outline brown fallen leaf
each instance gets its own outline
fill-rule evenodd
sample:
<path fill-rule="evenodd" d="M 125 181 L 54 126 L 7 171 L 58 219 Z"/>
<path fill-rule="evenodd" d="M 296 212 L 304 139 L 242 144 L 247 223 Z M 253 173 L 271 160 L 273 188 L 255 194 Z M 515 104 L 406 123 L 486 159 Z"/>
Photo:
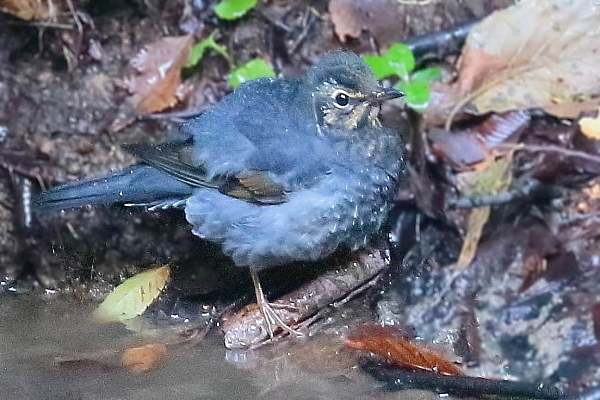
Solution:
<path fill-rule="evenodd" d="M 132 95 L 131 101 L 138 112 L 143 113 L 150 113 L 160 111 L 175 106 L 184 96 L 185 88 L 181 80 L 181 70 L 188 60 L 189 52 L 193 43 L 193 35 L 176 37 L 166 37 L 150 44 L 140 51 L 131 62 L 137 73 L 128 79 L 126 84 Z"/>
<path fill-rule="evenodd" d="M 124 366 L 128 368 L 130 372 L 137 374 L 145 373 L 157 367 L 167 355 L 167 346 L 163 343 L 152 343 L 141 346 L 125 349 L 121 356 L 121 361 Z"/>
<path fill-rule="evenodd" d="M 494 13 L 473 28 L 467 39 L 461 58 L 459 78 L 455 86 L 458 90 L 449 90 L 446 102 L 453 109 L 449 117 L 464 107 L 477 114 L 483 114 L 491 111 L 500 112 L 517 109 L 541 108 L 558 117 L 575 118 L 583 111 L 597 108 L 600 101 L 600 56 L 600 3 L 585 1 L 553 0 L 529 0 L 519 2 L 504 10 Z"/>
<path fill-rule="evenodd" d="M 64 4 L 64 0 L 0 0 L 0 11 L 8 13 L 26 21 L 55 21 L 63 8 Z"/>
<path fill-rule="evenodd" d="M 347 38 L 356 38 L 360 36 L 363 31 L 367 31 L 373 36 L 380 46 L 387 47 L 394 41 L 393 38 L 400 35 L 403 27 L 399 22 L 403 17 L 398 2 L 393 0 L 372 0 L 368 1 L 356 0 L 331 0 L 329 3 L 329 11 L 336 35 L 343 44 Z"/>
<path fill-rule="evenodd" d="M 420 345 L 406 339 L 406 335 L 399 331 L 397 327 L 390 326 L 370 325 L 364 325 L 357 328 L 349 334 L 346 344 L 349 348 L 368 351 L 373 353 L 383 358 L 388 362 L 402 368 L 415 370 L 416 369 L 429 371 L 444 375 L 464 375 L 464 373 L 453 363 L 437 353 Z"/>
<path fill-rule="evenodd" d="M 547 270 L 547 260 L 541 254 L 537 253 L 531 253 L 524 257 L 522 263 L 523 275 L 524 273 L 523 281 L 518 291 L 522 292 L 526 290 L 533 285 L 536 281 L 542 277 Z"/>
<path fill-rule="evenodd" d="M 476 6 L 465 5 L 457 8 L 462 10 L 454 14 L 453 18 L 447 18 L 448 10 L 456 8 L 455 1 L 448 6 L 442 5 L 443 1 L 421 0 L 329 0 L 327 6 L 336 37 L 343 43 L 349 38 L 357 38 L 366 33 L 366 37 L 372 38 L 381 49 L 388 48 L 393 44 L 424 33 L 450 28 L 454 25 L 464 23 L 468 18 L 477 19 L 497 9 L 506 7 L 514 2 L 514 0 L 498 0 L 481 2 Z M 448 44 L 447 40 L 444 46 Z"/>
<path fill-rule="evenodd" d="M 480 123 L 468 128 L 450 132 L 437 128 L 430 129 L 427 134 L 433 154 L 450 164 L 453 168 L 460 171 L 471 169 L 473 165 L 478 164 L 485 161 L 500 144 L 504 145 L 518 142 L 521 135 L 528 126 L 531 120 L 529 113 L 524 111 L 513 111 L 501 114 L 492 114 Z"/>

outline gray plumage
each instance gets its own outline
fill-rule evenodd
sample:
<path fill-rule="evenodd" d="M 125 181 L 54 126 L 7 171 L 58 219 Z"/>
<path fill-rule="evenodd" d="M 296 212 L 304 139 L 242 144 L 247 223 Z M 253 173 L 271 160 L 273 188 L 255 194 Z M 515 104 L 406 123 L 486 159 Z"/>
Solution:
<path fill-rule="evenodd" d="M 107 177 L 58 187 L 43 193 L 36 199 L 40 208 L 69 208 L 89 204 L 111 204 L 182 205 L 194 235 L 222 244 L 224 253 L 231 256 L 237 266 L 246 266 L 254 271 L 299 260 L 315 260 L 326 256 L 342 245 L 354 249 L 364 245 L 381 226 L 391 205 L 396 180 L 402 168 L 402 153 L 397 133 L 381 126 L 377 117 L 381 100 L 400 96 L 397 91 L 380 87 L 370 70 L 358 56 L 344 52 L 334 52 L 325 56 L 308 71 L 303 79 L 264 78 L 246 83 L 211 109 L 181 126 L 178 141 L 157 145 L 131 145 L 124 148 L 141 159 L 141 164 Z"/>

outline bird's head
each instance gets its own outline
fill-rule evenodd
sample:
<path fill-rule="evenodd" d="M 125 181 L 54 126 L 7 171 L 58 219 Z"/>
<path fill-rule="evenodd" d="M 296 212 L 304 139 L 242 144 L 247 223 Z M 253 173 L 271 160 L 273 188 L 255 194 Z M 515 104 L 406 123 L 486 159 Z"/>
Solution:
<path fill-rule="evenodd" d="M 308 71 L 307 80 L 312 99 L 317 124 L 321 127 L 346 130 L 353 130 L 368 126 L 379 126 L 378 115 L 381 101 L 401 97 L 403 93 L 393 88 L 385 88 L 379 85 L 372 72 L 362 59 L 354 53 L 338 51 L 327 54 Z"/>

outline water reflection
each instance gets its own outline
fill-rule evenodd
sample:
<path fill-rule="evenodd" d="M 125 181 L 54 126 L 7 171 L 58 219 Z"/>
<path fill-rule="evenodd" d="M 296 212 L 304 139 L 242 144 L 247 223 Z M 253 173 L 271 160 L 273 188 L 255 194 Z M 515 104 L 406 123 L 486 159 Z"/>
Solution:
<path fill-rule="evenodd" d="M 131 374 L 119 364 L 119 350 L 149 341 L 148 337 L 128 331 L 122 324 L 103 325 L 91 322 L 90 317 L 95 305 L 57 298 L 49 300 L 33 296 L 17 296 L 4 296 L 0 301 L 0 384 L 2 388 L 2 399 L 78 399 L 82 400 L 93 399 L 262 399 L 276 400 L 311 399 L 339 399 L 398 398 L 399 394 L 382 394 L 368 377 L 356 368 L 351 357 L 326 338 L 266 347 L 254 352 L 226 353 L 221 336 L 214 335 L 195 345 L 175 347 L 156 370 L 143 374 Z M 436 395 L 423 392 L 402 392 L 402 399 L 436 399 Z M 83 355 L 83 361 L 56 366 L 57 357 L 76 360 Z M 164 331 L 161 339 L 154 337 L 153 341 L 166 340 Z"/>

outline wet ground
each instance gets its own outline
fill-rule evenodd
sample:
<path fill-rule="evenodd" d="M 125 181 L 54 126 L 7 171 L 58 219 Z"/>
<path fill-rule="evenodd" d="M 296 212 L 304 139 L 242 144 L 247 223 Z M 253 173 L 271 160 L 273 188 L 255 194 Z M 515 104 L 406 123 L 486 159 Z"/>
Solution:
<path fill-rule="evenodd" d="M 351 354 L 338 349 L 331 350 L 333 341 L 324 335 L 320 338 L 279 349 L 264 349 L 261 353 L 228 351 L 222 346 L 222 337 L 211 336 L 191 347 L 182 347 L 172 351 L 156 370 L 143 374 L 133 374 L 120 365 L 116 353 L 121 349 L 167 337 L 172 333 L 159 332 L 131 333 L 119 324 L 103 325 L 91 322 L 90 315 L 95 305 L 67 300 L 58 296 L 50 300 L 32 296 L 4 297 L 0 305 L 0 320 L 5 321 L 0 327 L 0 356 L 2 360 L 0 375 L 3 399 L 75 400 L 110 399 L 162 399 L 166 398 L 189 399 L 273 399 L 384 399 L 376 388 L 376 383 L 360 373 Z M 430 400 L 438 397 L 427 392 L 407 391 L 402 398 L 413 400 Z"/>

